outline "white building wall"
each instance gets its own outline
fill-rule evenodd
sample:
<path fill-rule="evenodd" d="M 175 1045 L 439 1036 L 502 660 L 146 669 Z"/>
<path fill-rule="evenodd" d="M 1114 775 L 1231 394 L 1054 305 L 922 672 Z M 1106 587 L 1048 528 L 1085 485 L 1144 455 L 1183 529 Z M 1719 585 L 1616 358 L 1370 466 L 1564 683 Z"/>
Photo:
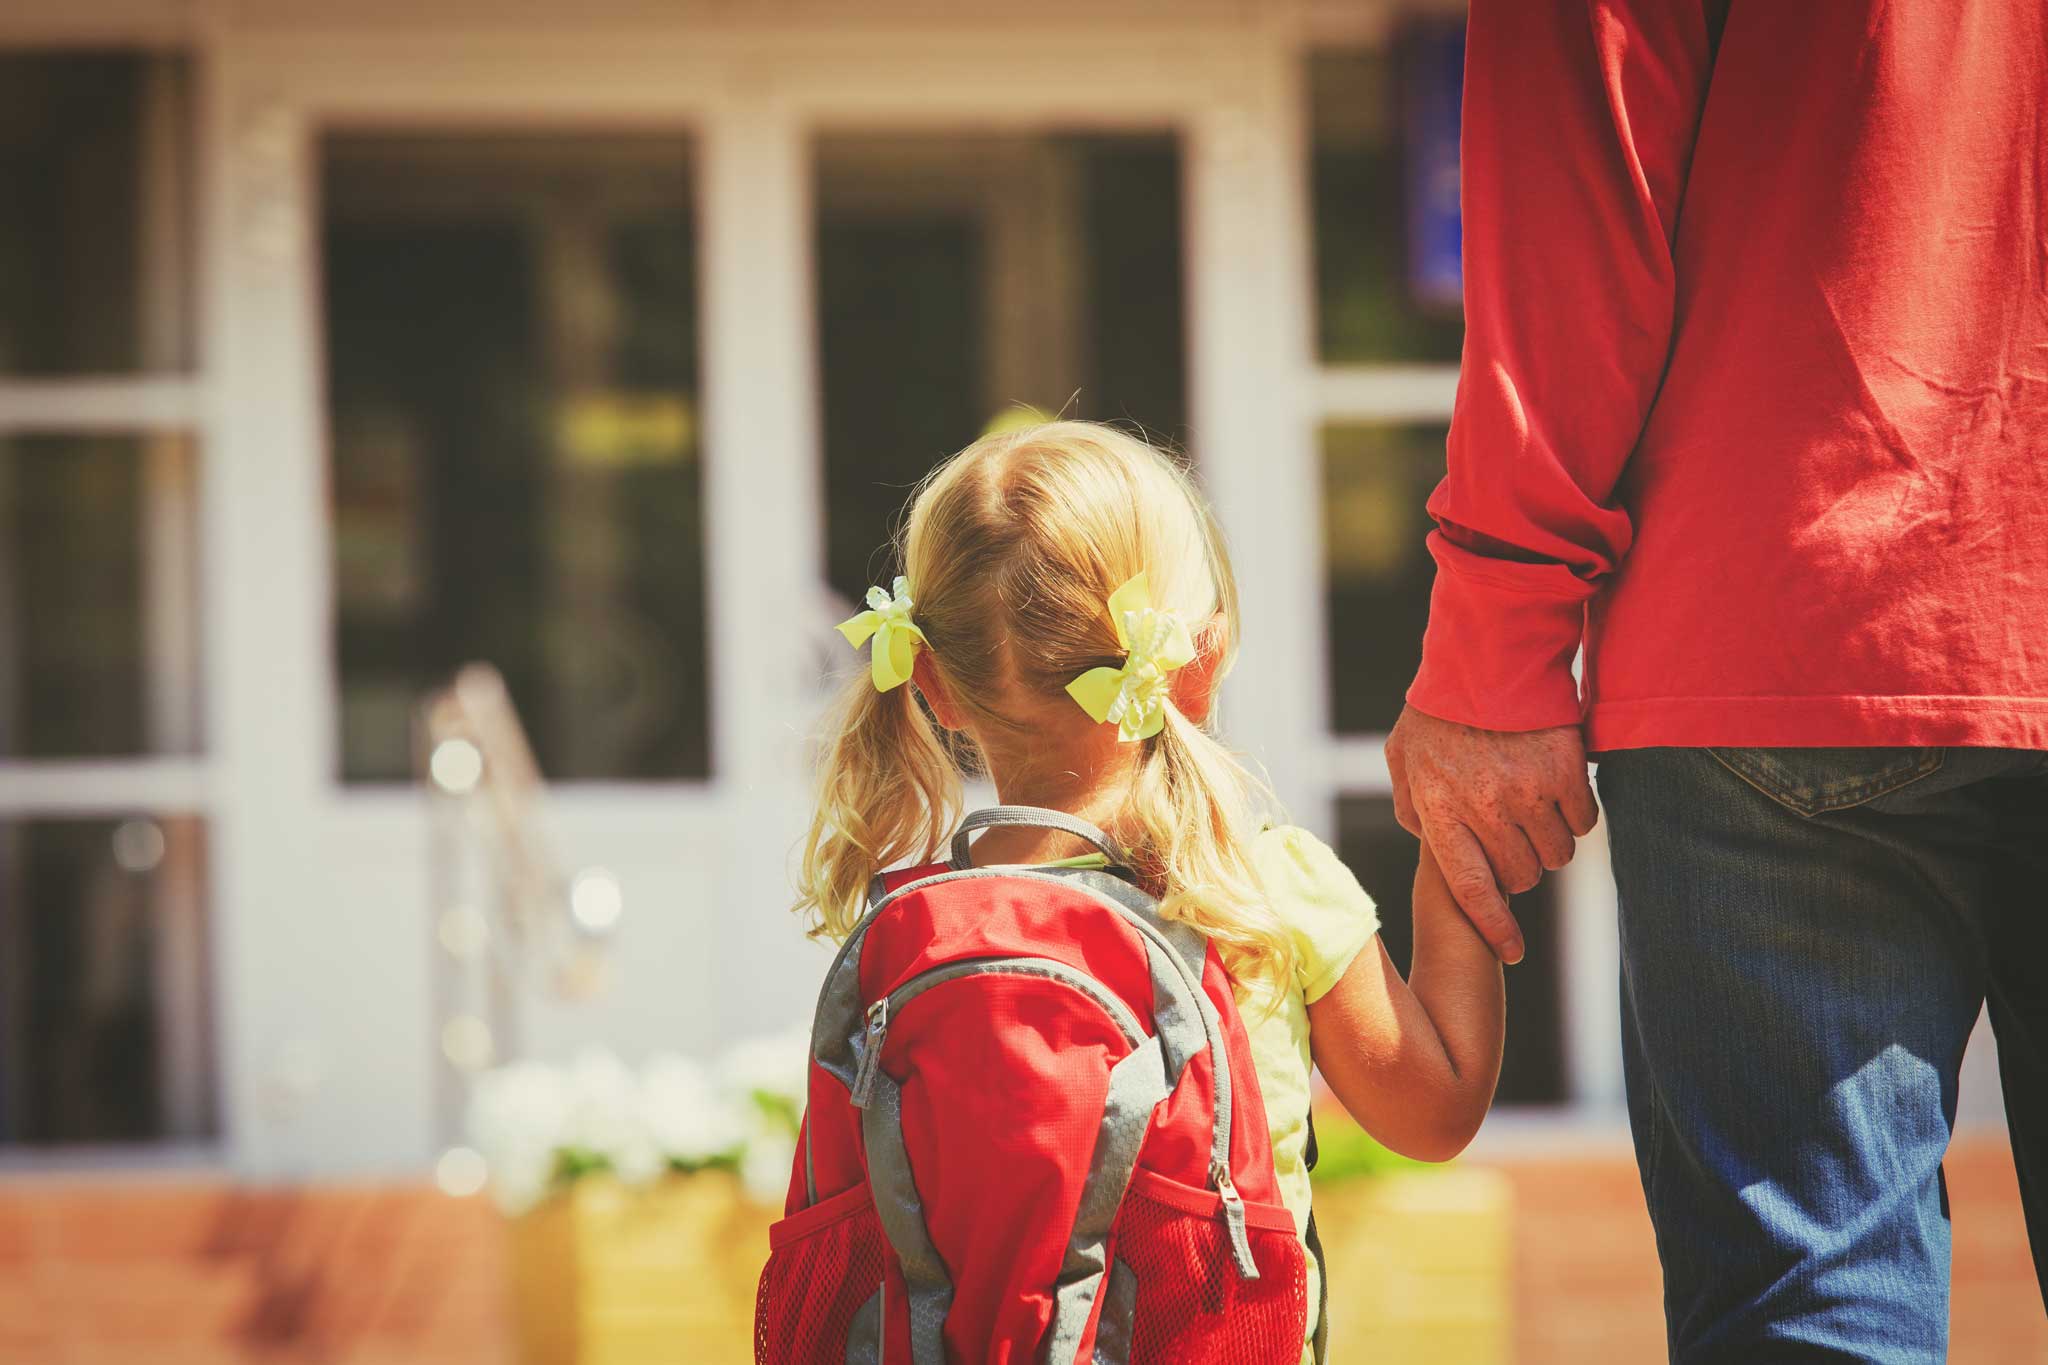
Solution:
<path fill-rule="evenodd" d="M 1234 542 L 1256 637 L 1233 684 L 1226 721 L 1305 822 L 1329 832 L 1336 795 L 1388 790 L 1379 742 L 1333 736 L 1324 679 L 1317 428 L 1331 420 L 1442 420 L 1456 385 L 1454 367 L 1324 368 L 1314 356 L 1300 59 L 1309 41 L 1369 38 L 1391 22 L 1392 5 L 1193 0 L 894 3 L 851 10 L 824 0 L 482 4 L 305 0 L 15 0 L 0 17 L 0 44 L 157 42 L 199 55 L 201 362 L 193 377 L 0 386 L 0 431 L 113 425 L 191 430 L 199 443 L 202 757 L 0 771 L 0 815 L 163 807 L 201 810 L 210 822 L 215 985 L 226 1164 L 264 1178 L 418 1170 L 441 1145 L 429 817 L 419 794 L 339 785 L 312 152 L 328 126 L 675 127 L 697 144 L 715 777 L 710 783 L 560 788 L 550 796 L 548 830 L 566 865 L 610 867 L 627 891 L 610 992 L 594 1003 L 528 1002 L 520 1043 L 558 1057 L 587 1042 L 700 1052 L 805 1016 L 824 958 L 786 915 L 789 855 L 806 819 L 806 735 L 818 698 L 812 641 L 831 626 L 822 583 L 819 390 L 812 326 L 810 140 L 819 128 L 1173 127 L 1183 136 L 1191 426 L 1202 463 Z M 1597 835 L 1563 881 L 1565 1040 L 1577 1113 L 1614 1135 L 1620 1094 L 1612 888 Z M 1967 1114 L 1997 1118 L 1980 1045 L 1963 1089 Z"/>

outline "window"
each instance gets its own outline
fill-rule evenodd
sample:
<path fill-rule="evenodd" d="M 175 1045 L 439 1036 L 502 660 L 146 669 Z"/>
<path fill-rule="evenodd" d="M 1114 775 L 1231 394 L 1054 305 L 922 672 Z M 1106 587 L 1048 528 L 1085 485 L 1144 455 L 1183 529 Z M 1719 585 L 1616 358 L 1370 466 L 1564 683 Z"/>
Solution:
<path fill-rule="evenodd" d="M 1334 724 L 1339 733 L 1384 733 L 1399 715 L 1407 687 L 1419 665 L 1434 567 L 1425 542 L 1432 525 L 1425 502 L 1444 471 L 1446 427 L 1440 423 L 1388 424 L 1341 423 L 1325 427 L 1322 433 L 1323 491 L 1328 649 Z"/>
<path fill-rule="evenodd" d="M 196 771 L 202 754 L 197 505 L 203 442 L 174 415 L 197 411 L 191 327 L 191 64 L 177 53 L 39 50 L 0 53 L 0 334 L 0 1148 L 206 1139 L 218 1132 L 210 992 L 206 821 L 202 811 L 134 811 L 135 776 L 148 768 L 168 791 Z"/>
<path fill-rule="evenodd" d="M 691 150 L 687 139 L 649 134 L 452 135 L 336 133 L 324 145 L 324 256 L 342 774 L 347 781 L 401 780 L 412 772 L 411 711 L 421 694 L 470 660 L 490 661 L 504 674 L 545 773 L 555 779 L 701 779 L 710 773 Z"/>
<path fill-rule="evenodd" d="M 1457 152 L 1464 23 L 1458 17 L 1415 15 L 1398 18 L 1382 41 L 1313 51 L 1307 63 L 1315 245 L 1326 634 L 1339 853 L 1380 903 L 1387 949 L 1405 974 L 1412 946 L 1411 895 L 1418 845 L 1395 821 L 1382 743 L 1398 716 L 1420 660 L 1435 567 L 1427 550 L 1427 498 L 1441 479 L 1463 335 Z M 1558 878 L 1552 876 L 1514 902 L 1529 958 L 1509 979 L 1507 1040 L 1498 1099 L 1504 1104 L 1548 1104 L 1567 1098 Z"/>
<path fill-rule="evenodd" d="M 205 827 L 197 818 L 140 816 L 121 819 L 0 820 L 0 1145 L 45 1145 L 204 1138 L 216 1132 L 214 1065 L 207 983 Z"/>
<path fill-rule="evenodd" d="M 189 63 L 179 56 L 122 52 L 18 52 L 0 54 L 0 203 L 8 207 L 0 216 L 0 376 L 50 377 L 183 370 L 190 367 Z"/>
<path fill-rule="evenodd" d="M 1019 404 L 1052 414 L 1132 422 L 1170 443 L 1183 438 L 1186 410 L 1178 144 L 1170 135 L 825 136 L 817 146 L 818 282 L 830 581 L 849 600 L 894 571 L 877 557 L 911 488 L 930 468 Z"/>
<path fill-rule="evenodd" d="M 1308 67 L 1313 145 L 1312 174 L 1320 353 L 1325 363 L 1349 365 L 1456 361 L 1462 341 L 1459 266 L 1457 137 L 1462 68 L 1462 21 L 1409 22 L 1389 46 L 1317 51 Z"/>
<path fill-rule="evenodd" d="M 1457 151 L 1463 44 L 1463 19 L 1409 15 L 1380 44 L 1313 50 L 1307 59 L 1318 322 L 1330 715 L 1339 735 L 1372 736 L 1390 730 L 1419 661 L 1434 567 L 1426 551 L 1428 494 L 1444 473 L 1444 450 L 1463 334 Z"/>
<path fill-rule="evenodd" d="M 1567 1098 L 1558 964 L 1562 949 L 1556 901 L 1557 879 L 1552 875 L 1528 893 L 1513 898 L 1512 907 L 1525 937 L 1528 966 L 1511 969 L 1508 988 L 1505 1049 L 1497 1102 L 1503 1104 L 1554 1104 Z M 1418 842 L 1396 823 L 1391 798 L 1350 796 L 1339 801 L 1337 852 L 1379 904 L 1382 940 L 1405 978 L 1412 959 L 1412 889 L 1418 854 Z"/>
<path fill-rule="evenodd" d="M 196 463 L 190 441 L 176 436 L 0 436 L 0 760 L 105 758 L 197 752 L 199 740 L 198 635 L 196 624 Z"/>

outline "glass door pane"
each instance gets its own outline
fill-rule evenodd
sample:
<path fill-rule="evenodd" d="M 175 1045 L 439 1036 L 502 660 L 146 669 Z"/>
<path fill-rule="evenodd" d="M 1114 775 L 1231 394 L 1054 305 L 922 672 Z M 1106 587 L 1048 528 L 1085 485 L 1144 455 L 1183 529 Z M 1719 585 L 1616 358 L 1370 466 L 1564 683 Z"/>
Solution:
<path fill-rule="evenodd" d="M 1333 723 L 1339 734 L 1381 734 L 1391 729 L 1419 664 L 1435 567 L 1425 542 L 1433 524 L 1426 511 L 1427 498 L 1445 471 L 1446 424 L 1344 424 L 1328 425 L 1322 434 L 1326 615 Z"/>
<path fill-rule="evenodd" d="M 205 825 L 194 817 L 0 820 L 0 1147 L 204 1138 L 216 1132 L 216 1086 L 207 962 Z"/>
<path fill-rule="evenodd" d="M 180 56 L 132 51 L 19 51 L 0 53 L 0 228 L 0 376 L 17 378 L 190 369 L 190 63 Z"/>
<path fill-rule="evenodd" d="M 1326 364 L 1444 363 L 1457 361 L 1463 341 L 1457 179 L 1457 115 L 1462 76 L 1462 18 L 1403 21 L 1397 41 L 1383 46 L 1317 50 L 1308 60 L 1319 354 Z"/>
<path fill-rule="evenodd" d="M 197 463 L 191 441 L 180 437 L 93 436 L 0 436 L 0 759 L 44 760 L 192 754 L 200 748 L 196 530 Z"/>
<path fill-rule="evenodd" d="M 632 134 L 478 135 L 333 133 L 324 141 L 324 254 L 342 769 L 347 781 L 403 779 L 411 770 L 409 713 L 419 694 L 471 659 L 494 663 L 505 677 L 550 779 L 698 779 L 710 774 L 700 459 L 692 148 L 686 137 Z"/>
<path fill-rule="evenodd" d="M 848 599 L 894 571 L 877 556 L 910 489 L 935 464 L 1023 405 L 1043 413 L 1133 422 L 1170 443 L 1183 439 L 1186 416 L 1179 145 L 1172 135 L 963 134 L 829 135 L 817 146 L 818 284 L 830 581 Z"/>

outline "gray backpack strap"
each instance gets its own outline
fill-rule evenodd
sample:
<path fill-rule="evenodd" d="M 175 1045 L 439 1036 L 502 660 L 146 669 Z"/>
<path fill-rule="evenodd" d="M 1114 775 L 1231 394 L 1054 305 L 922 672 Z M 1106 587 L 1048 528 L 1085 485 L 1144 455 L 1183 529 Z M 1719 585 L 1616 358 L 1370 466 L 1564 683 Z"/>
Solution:
<path fill-rule="evenodd" d="M 1005 826 L 1023 826 L 1054 830 L 1072 835 L 1089 843 L 1102 852 L 1112 864 L 1121 865 L 1126 861 L 1123 851 L 1102 831 L 1090 823 L 1063 812 L 1043 808 L 1024 806 L 996 806 L 982 809 L 967 815 L 953 837 L 951 866 L 958 871 L 970 866 L 970 839 L 972 834 L 983 829 Z"/>
<path fill-rule="evenodd" d="M 1311 1339 L 1315 1365 L 1326 1365 L 1328 1348 L 1330 1291 L 1328 1264 L 1312 1207 L 1307 1222 L 1304 1240 L 1318 1270 L 1319 1290 L 1316 1325 Z M 1308 1118 L 1308 1132 L 1304 1165 L 1312 1173 L 1320 1159 L 1312 1112 Z"/>
<path fill-rule="evenodd" d="M 1330 1293 L 1328 1264 L 1312 1210 L 1306 1226 L 1305 1241 L 1318 1269 L 1319 1279 L 1319 1297 L 1316 1326 L 1311 1338 L 1315 1365 L 1326 1365 L 1328 1354 Z"/>

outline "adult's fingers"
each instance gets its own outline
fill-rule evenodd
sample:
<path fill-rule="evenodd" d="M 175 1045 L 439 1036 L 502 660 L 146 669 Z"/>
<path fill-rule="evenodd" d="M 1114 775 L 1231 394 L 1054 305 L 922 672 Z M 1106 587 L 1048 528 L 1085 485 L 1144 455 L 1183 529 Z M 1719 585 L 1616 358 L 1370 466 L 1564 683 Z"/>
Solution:
<path fill-rule="evenodd" d="M 1430 830 L 1427 840 L 1446 882 L 1463 912 L 1501 960 L 1510 964 L 1520 961 L 1524 953 L 1523 937 L 1494 876 L 1483 848 L 1469 829 L 1456 823 L 1440 822 Z"/>
<path fill-rule="evenodd" d="M 1582 779 L 1569 784 L 1558 800 L 1558 808 L 1574 836 L 1583 837 L 1592 831 L 1598 820 L 1598 806 L 1590 783 Z"/>
<path fill-rule="evenodd" d="M 1398 824 L 1410 834 L 1420 838 L 1424 831 L 1408 785 L 1405 761 L 1399 749 L 1390 746 L 1385 754 L 1390 776 L 1395 813 Z"/>
<path fill-rule="evenodd" d="M 1524 819 L 1522 829 L 1546 870 L 1557 870 L 1567 865 L 1573 856 L 1576 841 L 1556 806 L 1544 806 Z"/>
<path fill-rule="evenodd" d="M 1504 823 L 1494 823 L 1473 829 L 1486 854 L 1499 889 L 1507 893 L 1520 893 L 1531 889 L 1540 879 L 1543 867 L 1540 857 L 1519 825 Z"/>

